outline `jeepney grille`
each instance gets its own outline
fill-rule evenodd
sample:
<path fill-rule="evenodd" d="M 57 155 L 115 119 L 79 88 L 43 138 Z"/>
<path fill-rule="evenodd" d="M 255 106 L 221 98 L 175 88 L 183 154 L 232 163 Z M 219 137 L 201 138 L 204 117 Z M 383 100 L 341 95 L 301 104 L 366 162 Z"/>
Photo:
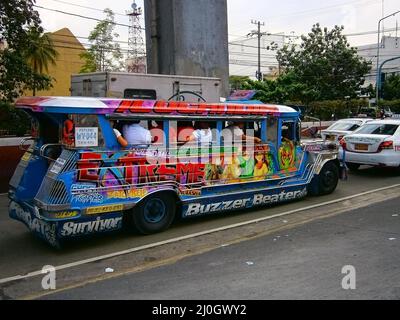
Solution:
<path fill-rule="evenodd" d="M 69 150 L 63 150 L 60 156 L 62 159 L 66 160 L 66 162 L 61 171 L 59 172 L 62 173 L 67 172 L 72 170 L 76 168 L 76 162 L 77 152 Z"/>
<path fill-rule="evenodd" d="M 50 165 L 49 169 L 45 177 L 35 198 L 37 200 L 45 204 L 54 205 L 59 205 L 68 204 L 70 201 L 70 197 L 67 192 L 64 182 L 57 180 L 57 176 L 62 173 L 70 171 L 74 169 L 76 165 L 75 159 L 77 155 L 76 151 L 67 150 L 63 150 L 59 158 L 66 161 L 58 174 L 52 173 L 51 171 L 52 165 Z"/>
<path fill-rule="evenodd" d="M 56 180 L 50 177 L 46 176 L 44 179 L 36 196 L 35 199 L 43 203 L 53 205 L 59 205 L 66 204 L 70 203 L 70 197 L 67 192 L 64 182 Z"/>

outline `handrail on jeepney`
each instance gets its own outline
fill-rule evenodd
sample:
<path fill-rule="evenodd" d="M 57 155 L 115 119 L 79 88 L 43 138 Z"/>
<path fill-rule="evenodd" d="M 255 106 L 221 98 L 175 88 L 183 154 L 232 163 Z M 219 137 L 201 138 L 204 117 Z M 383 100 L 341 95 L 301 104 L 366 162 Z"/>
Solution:
<path fill-rule="evenodd" d="M 49 147 L 56 146 L 62 146 L 62 144 L 58 143 L 54 143 L 50 144 L 46 144 L 42 145 L 39 151 L 39 155 L 44 158 L 51 161 L 54 161 L 57 160 L 46 156 L 45 154 L 45 150 Z"/>
<path fill-rule="evenodd" d="M 34 142 L 35 138 L 33 137 L 24 137 L 26 138 L 22 138 L 19 145 L 19 150 L 27 152 L 29 150 L 29 146 L 28 149 L 23 148 L 23 144 L 24 146 L 26 142 L 30 140 L 33 140 Z"/>

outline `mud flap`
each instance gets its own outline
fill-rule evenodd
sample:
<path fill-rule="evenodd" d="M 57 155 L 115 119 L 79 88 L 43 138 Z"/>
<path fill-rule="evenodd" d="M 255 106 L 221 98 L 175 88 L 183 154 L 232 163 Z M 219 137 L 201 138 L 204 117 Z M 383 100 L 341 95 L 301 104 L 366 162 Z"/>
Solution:
<path fill-rule="evenodd" d="M 310 183 L 307 187 L 307 189 L 308 195 L 313 196 L 317 196 L 319 193 L 319 175 L 314 175 Z"/>

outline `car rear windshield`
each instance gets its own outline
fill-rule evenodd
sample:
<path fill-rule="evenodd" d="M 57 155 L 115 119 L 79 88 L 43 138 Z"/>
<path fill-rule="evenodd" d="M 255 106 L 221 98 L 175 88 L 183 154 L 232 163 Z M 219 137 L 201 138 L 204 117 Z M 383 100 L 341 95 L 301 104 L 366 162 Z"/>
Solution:
<path fill-rule="evenodd" d="M 364 134 L 385 135 L 394 135 L 394 134 L 397 130 L 399 126 L 400 125 L 392 124 L 366 124 L 357 131 L 357 133 Z"/>
<path fill-rule="evenodd" d="M 334 124 L 327 130 L 332 130 L 349 131 L 353 131 L 359 128 L 361 124 L 361 122 L 338 122 Z"/>

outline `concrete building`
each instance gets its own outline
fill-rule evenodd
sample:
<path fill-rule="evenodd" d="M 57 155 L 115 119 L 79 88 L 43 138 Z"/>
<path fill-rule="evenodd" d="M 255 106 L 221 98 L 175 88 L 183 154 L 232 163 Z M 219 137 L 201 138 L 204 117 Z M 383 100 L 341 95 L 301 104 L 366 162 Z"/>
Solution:
<path fill-rule="evenodd" d="M 148 73 L 155 74 L 178 75 L 210 77 L 216 77 L 222 80 L 221 96 L 228 96 L 228 85 L 229 66 L 228 43 L 227 0 L 144 0 L 145 9 L 146 37 Z"/>
<path fill-rule="evenodd" d="M 372 63 L 372 68 L 370 73 L 366 75 L 365 82 L 365 87 L 371 84 L 375 87 L 376 81 L 377 65 L 377 44 L 375 44 L 360 46 L 358 48 L 358 53 L 359 55 Z M 400 37 L 395 37 L 385 36 L 382 38 L 379 56 L 380 64 L 386 60 L 397 57 L 400 57 Z M 387 75 L 393 74 L 400 73 L 400 59 L 389 62 L 383 66 L 383 72 Z"/>
<path fill-rule="evenodd" d="M 80 54 L 86 50 L 76 37 L 72 33 L 67 27 L 49 34 L 58 53 L 55 65 L 49 64 L 47 74 L 54 78 L 52 83 L 53 87 L 48 90 L 42 91 L 38 91 L 35 95 L 50 96 L 70 96 L 70 91 L 71 75 L 78 73 L 85 62 L 80 58 Z M 33 92 L 27 92 L 26 95 L 31 95 Z"/>

